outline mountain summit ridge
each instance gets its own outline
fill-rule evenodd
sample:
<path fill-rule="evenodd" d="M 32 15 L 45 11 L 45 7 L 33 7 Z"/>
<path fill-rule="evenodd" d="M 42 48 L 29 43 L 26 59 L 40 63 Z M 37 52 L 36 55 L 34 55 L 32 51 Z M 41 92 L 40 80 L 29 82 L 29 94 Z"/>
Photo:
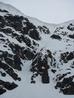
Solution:
<path fill-rule="evenodd" d="M 17 96 L 17 95 L 20 90 L 20 98 L 24 93 L 24 91 L 21 92 L 22 89 L 27 90 L 29 90 L 29 85 L 31 87 L 30 91 L 34 89 L 36 93 L 38 90 L 38 89 L 42 90 L 42 88 L 44 93 L 45 91 L 45 89 L 43 89 L 45 86 L 47 93 L 44 94 L 52 95 L 51 91 L 53 94 L 57 94 L 57 92 L 60 96 L 60 92 L 63 94 L 70 95 L 74 95 L 74 20 L 69 21 L 61 24 L 48 24 L 40 21 L 34 18 L 32 18 L 28 16 L 26 16 L 16 9 L 8 4 L 0 3 L 0 77 L 1 75 L 0 84 L 0 95 L 4 95 L 8 94 L 7 98 L 9 98 L 9 90 L 14 90 L 10 92 L 12 93 L 10 94 L 14 94 L 15 90 L 17 92 L 15 96 Z M 35 90 L 37 89 L 33 88 L 38 86 L 41 85 L 41 87 L 38 87 L 37 91 Z M 51 89 L 49 92 L 48 94 L 48 92 L 49 88 Z M 30 93 L 31 95 L 34 93 Z M 44 85 L 47 84 L 48 86 Z M 55 89 L 59 89 L 59 91 L 58 90 Z M 53 89 L 54 91 L 54 92 L 52 91 Z M 33 84 L 35 85 L 30 85 Z"/>

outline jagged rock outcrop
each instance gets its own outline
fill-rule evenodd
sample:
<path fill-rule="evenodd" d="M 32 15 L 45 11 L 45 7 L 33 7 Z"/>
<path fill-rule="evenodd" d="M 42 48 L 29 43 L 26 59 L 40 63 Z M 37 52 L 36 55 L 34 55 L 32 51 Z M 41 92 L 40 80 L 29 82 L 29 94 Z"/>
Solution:
<path fill-rule="evenodd" d="M 52 58 L 53 60 L 52 54 L 49 50 L 45 51 L 45 53 L 46 54 L 41 53 L 44 52 L 42 49 L 41 51 L 34 56 L 32 63 L 32 68 L 30 69 L 33 73 L 32 77 L 31 78 L 32 82 L 31 80 L 31 84 L 34 80 L 35 77 L 36 79 L 36 76 L 40 75 L 41 77 L 42 83 L 49 83 L 49 77 L 48 70 L 51 65 L 52 67 Z M 50 62 L 48 63 L 49 60 L 47 59 L 50 59 Z M 49 66 L 49 64 L 50 64 L 50 65 Z"/>
<path fill-rule="evenodd" d="M 41 76 L 40 77 L 39 83 L 40 82 L 44 84 L 48 84 L 52 82 L 54 86 L 55 89 L 60 88 L 60 92 L 61 90 L 63 94 L 73 94 L 74 96 L 74 83 L 73 81 L 74 77 L 73 73 L 74 75 L 74 19 L 73 21 L 69 21 L 65 23 L 56 25 L 54 24 L 47 24 L 27 16 L 23 15 L 21 12 L 14 8 L 2 3 L 0 3 L 0 78 L 1 76 L 0 83 L 0 95 L 4 93 L 17 87 L 18 86 L 19 88 L 19 83 L 17 82 L 21 82 L 23 79 L 22 77 L 26 75 L 28 79 L 28 73 L 32 75 L 29 77 L 29 81 L 32 83 L 37 83 L 37 77 Z M 54 84 L 52 80 L 56 81 L 55 82 Z M 24 80 L 27 81 L 27 79 Z M 52 73 L 52 77 L 51 75 Z"/>

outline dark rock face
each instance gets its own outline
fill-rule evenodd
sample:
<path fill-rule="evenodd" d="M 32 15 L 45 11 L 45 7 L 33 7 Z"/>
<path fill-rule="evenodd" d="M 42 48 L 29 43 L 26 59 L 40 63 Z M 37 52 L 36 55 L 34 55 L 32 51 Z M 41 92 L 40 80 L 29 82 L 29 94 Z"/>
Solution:
<path fill-rule="evenodd" d="M 42 75 L 42 83 L 46 83 L 44 84 L 49 83 L 50 83 L 48 72 L 47 70 L 43 72 Z"/>
<path fill-rule="evenodd" d="M 8 90 L 12 90 L 18 86 L 18 85 L 13 82 L 12 83 L 8 82 L 7 82 L 0 80 L 0 95 L 4 93 Z"/>
<path fill-rule="evenodd" d="M 30 23 L 28 19 L 26 18 L 25 17 L 26 22 L 22 23 L 27 26 L 22 28 L 22 32 L 21 33 L 25 34 L 29 34 L 27 33 L 32 29 L 34 29 L 35 31 L 36 28 L 34 24 Z"/>
<path fill-rule="evenodd" d="M 6 92 L 6 89 L 2 88 L 1 86 L 0 88 L 0 95 Z"/>
<path fill-rule="evenodd" d="M 17 54 L 13 56 L 14 55 L 11 55 L 7 52 L 2 52 L 1 50 L 2 54 L 3 55 L 0 55 L 2 61 L 3 60 L 7 63 L 3 63 L 1 60 L 0 62 L 1 65 L 0 66 L 5 69 L 6 71 L 6 68 L 9 69 L 10 68 L 11 69 L 11 67 L 17 69 L 18 71 L 20 67 L 21 70 L 21 64 L 22 64 L 20 59 L 18 55 Z M 10 67 L 9 67 L 9 66 L 10 64 Z M 8 66 L 8 67 L 7 67 L 5 66 Z M 10 58 L 10 56 L 11 56 L 11 57 Z M 18 66 L 18 67 L 17 68 L 17 66 Z M 3 66 L 4 66 L 4 67 L 3 67 Z"/>
<path fill-rule="evenodd" d="M 38 26 L 38 28 L 40 31 L 41 32 L 46 33 L 44 34 L 49 34 L 50 33 L 49 29 L 45 26 Z"/>
<path fill-rule="evenodd" d="M 18 55 L 14 55 L 14 66 L 15 64 L 14 68 L 20 70 L 21 71 L 22 70 L 20 64 L 22 64 L 22 63 L 19 56 Z"/>
<path fill-rule="evenodd" d="M 17 86 L 18 85 L 13 82 L 11 83 L 0 80 L 0 85 L 4 85 L 2 86 L 8 90 L 11 90 L 17 87 Z"/>
<path fill-rule="evenodd" d="M 51 69 L 51 70 L 54 74 L 56 71 L 55 69 Z"/>
<path fill-rule="evenodd" d="M 0 9 L 0 12 L 4 12 L 8 13 L 8 11 L 6 10 Z"/>
<path fill-rule="evenodd" d="M 1 31 L 8 35 L 13 33 L 12 29 L 8 28 L 4 29 L 5 28 L 1 29 L 0 30 Z"/>
<path fill-rule="evenodd" d="M 57 27 L 54 32 L 55 33 L 59 32 L 59 31 L 64 29 L 64 27 L 62 26 L 58 27 Z"/>
<path fill-rule="evenodd" d="M 6 75 L 6 73 L 3 73 L 1 70 L 0 72 L 1 76 L 5 77 Z"/>
<path fill-rule="evenodd" d="M 61 40 L 62 38 L 58 35 L 57 35 L 54 34 L 50 37 L 54 39 Z"/>
<path fill-rule="evenodd" d="M 40 53 L 37 53 L 34 58 L 32 62 L 32 68 L 30 69 L 33 73 L 33 75 L 31 79 L 32 80 L 38 76 L 39 75 L 40 75 L 42 79 L 41 78 L 42 83 L 49 83 L 49 77 L 48 72 L 49 66 L 50 66 L 52 65 L 48 65 L 48 59 L 47 61 L 48 58 L 52 59 L 52 58 L 51 54 L 48 53 L 50 53 L 52 52 L 47 53 L 49 52 L 46 53 L 48 54 L 43 55 L 40 51 Z M 51 64 L 51 63 L 50 62 L 50 64 Z"/>
<path fill-rule="evenodd" d="M 69 62 L 68 61 L 73 59 L 74 57 L 74 51 L 70 52 L 63 53 L 61 54 L 61 58 L 64 62 L 65 63 Z"/>
<path fill-rule="evenodd" d="M 67 29 L 71 31 L 74 31 L 74 25 L 72 23 L 68 25 Z"/>
<path fill-rule="evenodd" d="M 70 35 L 69 34 L 69 38 L 70 38 L 74 39 L 74 34 Z"/>
<path fill-rule="evenodd" d="M 24 52 L 26 59 L 30 60 L 33 59 L 34 56 L 34 52 L 32 51 L 28 48 L 24 50 Z"/>
<path fill-rule="evenodd" d="M 5 16 L 4 17 L 6 22 L 6 26 L 7 25 L 14 28 L 16 31 L 20 31 L 22 27 L 22 23 L 23 17 L 21 16 L 16 15 L 14 16 L 10 14 L 9 14 Z"/>
<path fill-rule="evenodd" d="M 0 28 L 3 28 L 5 26 L 5 22 L 3 17 L 1 15 L 0 18 Z"/>
<path fill-rule="evenodd" d="M 29 32 L 29 36 L 34 39 L 36 40 L 40 40 L 39 32 L 35 29 L 36 30 L 32 30 Z"/>
<path fill-rule="evenodd" d="M 22 36 L 22 40 L 26 43 L 26 45 L 30 47 L 31 45 L 31 40 L 27 37 Z"/>
<path fill-rule="evenodd" d="M 11 67 L 10 68 L 7 64 L 3 63 L 0 61 L 0 68 L 1 68 L 7 73 L 15 80 L 18 80 L 19 77 L 18 76 Z"/>
<path fill-rule="evenodd" d="M 66 78 L 64 77 L 68 74 L 69 74 L 68 72 L 66 75 L 65 73 L 62 77 L 61 75 L 61 79 L 59 75 L 59 77 L 61 81 L 57 82 L 56 87 L 55 85 L 56 90 L 58 88 L 60 88 L 60 91 L 64 93 L 62 94 L 69 95 L 74 95 L 74 81 L 73 83 L 74 76 L 73 76 Z M 61 80 L 62 79 L 64 80 Z"/>

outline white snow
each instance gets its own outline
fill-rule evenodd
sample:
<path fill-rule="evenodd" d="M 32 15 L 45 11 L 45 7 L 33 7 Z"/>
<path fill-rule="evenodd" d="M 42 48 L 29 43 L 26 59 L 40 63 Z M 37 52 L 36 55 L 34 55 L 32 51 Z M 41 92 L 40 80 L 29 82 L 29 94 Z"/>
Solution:
<path fill-rule="evenodd" d="M 60 56 L 60 53 L 68 51 L 74 51 L 74 40 L 68 40 L 70 41 L 66 42 L 67 37 L 65 35 L 61 41 L 54 39 L 53 40 L 49 37 L 53 34 L 56 27 L 64 26 L 63 32 L 64 31 L 68 32 L 68 34 L 73 34 L 74 32 L 70 32 L 66 27 L 69 23 L 69 22 L 62 24 L 54 25 L 56 24 L 50 24 L 44 23 L 34 18 L 33 18 L 26 16 L 24 17 L 28 17 L 31 22 L 37 26 L 42 26 L 44 25 L 48 27 L 50 31 L 50 34 L 49 35 L 42 33 L 40 34 L 41 38 L 41 40 L 36 42 L 39 44 L 39 49 L 38 47 L 37 51 L 40 51 L 42 48 L 46 50 L 47 49 L 49 49 L 54 54 L 56 51 L 55 57 L 57 60 L 57 65 L 56 67 L 60 67 L 60 70 L 59 70 L 56 68 L 57 69 L 57 73 L 56 74 L 51 73 L 50 68 L 49 72 L 50 82 L 49 84 L 42 84 L 41 82 L 41 78 L 39 75 L 36 79 L 37 82 L 35 84 L 31 84 L 30 82 L 32 74 L 30 71 L 31 63 L 33 61 L 24 61 L 22 60 L 23 63 L 22 72 L 17 71 L 18 75 L 20 76 L 22 80 L 20 82 L 16 81 L 15 83 L 18 83 L 18 87 L 15 89 L 11 91 L 7 91 L 7 92 L 0 96 L 0 98 L 55 98 L 53 97 L 58 98 L 73 98 L 74 96 L 67 96 L 66 94 L 66 96 L 61 93 L 59 93 L 59 90 L 55 90 L 54 88 L 55 84 L 55 81 L 53 79 L 56 75 L 58 72 L 58 74 L 62 73 L 61 74 L 65 72 L 65 70 L 67 73 L 68 69 L 67 72 L 66 69 L 70 67 L 72 61 L 66 64 L 64 64 L 64 66 L 60 64 L 59 60 Z M 13 7 L 7 4 L 1 3 L 0 1 L 0 8 L 8 10 L 11 14 L 16 15 L 16 13 L 19 15 L 23 15 L 22 13 Z M 21 46 L 21 47 L 25 47 L 26 45 L 22 42 L 23 43 L 19 43 L 16 39 L 11 38 L 11 37 L 4 34 L 5 33 L 0 32 L 5 38 L 9 39 L 9 41 L 17 44 Z M 10 50 L 6 50 L 8 49 L 3 47 L 4 43 L 1 42 L 0 46 L 0 50 L 4 51 L 8 51 L 11 55 L 12 53 L 12 51 Z M 7 74 L 6 78 L 7 79 L 3 78 L 0 79 L 4 80 L 8 81 L 6 80 L 12 81 L 12 78 L 8 75 Z M 72 68 L 71 73 L 72 76 L 74 74 L 74 70 Z M 11 29 L 15 32 L 13 33 L 17 33 L 19 36 L 19 33 L 14 31 L 11 27 Z M 62 30 L 61 30 L 56 34 L 60 34 Z M 5 15 L 7 13 L 1 14 L 3 13 L 0 13 L 1 15 Z M 70 46 L 67 45 L 70 44 Z M 44 51 L 43 51 L 44 53 L 46 52 Z M 72 22 L 71 20 L 70 22 Z M 1 68 L 0 70 L 2 70 Z"/>

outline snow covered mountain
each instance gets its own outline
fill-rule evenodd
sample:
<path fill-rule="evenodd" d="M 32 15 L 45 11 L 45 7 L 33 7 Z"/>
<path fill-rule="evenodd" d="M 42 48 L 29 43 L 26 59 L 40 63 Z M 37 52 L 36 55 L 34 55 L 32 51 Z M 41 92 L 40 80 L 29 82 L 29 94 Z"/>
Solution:
<path fill-rule="evenodd" d="M 12 95 L 12 98 L 42 98 L 49 98 L 49 96 L 56 95 L 57 97 L 57 93 L 59 97 L 60 93 L 62 95 L 66 94 L 67 95 L 74 95 L 74 20 L 69 21 L 61 24 L 50 24 L 44 23 L 34 18 L 32 18 L 28 16 L 26 16 L 18 10 L 11 6 L 0 2 L 0 78 L 0 98 L 10 98 Z M 10 91 L 11 89 L 11 93 Z M 14 93 L 14 97 L 13 96 Z"/>

